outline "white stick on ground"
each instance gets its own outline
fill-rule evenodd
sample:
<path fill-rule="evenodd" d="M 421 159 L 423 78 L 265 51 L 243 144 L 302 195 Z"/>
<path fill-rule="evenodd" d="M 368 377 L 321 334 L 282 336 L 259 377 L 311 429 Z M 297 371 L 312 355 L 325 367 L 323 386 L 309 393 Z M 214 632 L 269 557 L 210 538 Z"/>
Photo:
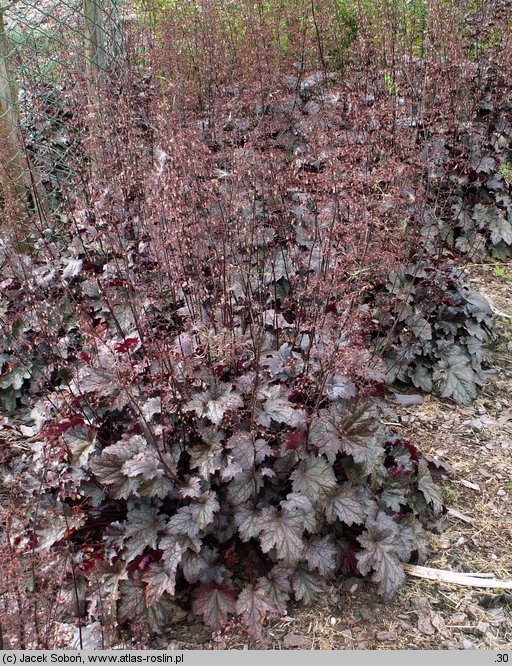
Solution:
<path fill-rule="evenodd" d="M 506 589 L 512 589 L 512 580 L 502 580 L 495 578 L 493 574 L 483 573 L 465 573 L 449 571 L 410 564 L 405 564 L 404 569 L 409 575 L 436 581 L 444 582 L 471 587 Z"/>

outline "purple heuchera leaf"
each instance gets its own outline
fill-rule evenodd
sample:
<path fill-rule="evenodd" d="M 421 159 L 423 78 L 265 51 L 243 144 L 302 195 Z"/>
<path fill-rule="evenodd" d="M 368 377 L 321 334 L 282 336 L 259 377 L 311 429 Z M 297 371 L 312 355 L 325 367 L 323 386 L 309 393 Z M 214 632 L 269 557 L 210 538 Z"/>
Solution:
<path fill-rule="evenodd" d="M 356 385 L 349 379 L 342 375 L 336 374 L 330 377 L 326 383 L 325 388 L 328 398 L 332 401 L 342 399 L 349 399 L 355 397 L 357 393 Z"/>
<path fill-rule="evenodd" d="M 288 493 L 286 500 L 282 500 L 280 504 L 282 508 L 290 512 L 295 511 L 299 511 L 305 514 L 313 512 L 314 510 L 313 504 L 310 498 L 300 493 Z"/>
<path fill-rule="evenodd" d="M 382 426 L 376 408 L 365 403 L 357 406 L 340 421 L 340 430 L 342 438 L 342 450 L 353 457 L 355 463 L 361 463 L 366 473 L 376 477 L 384 473 L 383 463 L 385 456 L 385 451 L 383 445 L 385 438 L 384 430 Z"/>
<path fill-rule="evenodd" d="M 96 443 L 96 430 L 85 424 L 81 424 L 73 427 L 66 431 L 64 438 L 65 442 L 71 453 L 71 461 L 74 466 L 79 467 L 86 465 L 89 457 L 93 451 Z"/>
<path fill-rule="evenodd" d="M 285 611 L 292 589 L 290 579 L 293 573 L 293 569 L 289 568 L 282 564 L 276 564 L 267 575 L 258 579 L 258 587 L 266 591 L 275 606 L 278 610 Z"/>
<path fill-rule="evenodd" d="M 263 484 L 262 476 L 260 472 L 254 472 L 250 469 L 239 474 L 236 478 L 229 482 L 227 489 L 228 499 L 232 505 L 237 506 L 242 504 L 251 498 L 256 497 Z"/>
<path fill-rule="evenodd" d="M 257 521 L 257 525 L 260 531 L 260 540 L 262 551 L 266 553 L 275 548 L 278 559 L 283 560 L 285 564 L 293 564 L 299 561 L 303 553 L 304 545 L 302 538 L 304 527 L 300 515 L 283 511 L 279 512 L 273 507 L 261 509 L 260 515 Z"/>
<path fill-rule="evenodd" d="M 410 557 L 412 548 L 411 540 L 404 538 L 397 523 L 389 516 L 381 511 L 375 519 L 368 519 L 365 525 L 365 531 L 357 538 L 364 550 L 356 554 L 359 570 L 362 575 L 366 575 L 373 570 L 372 580 L 378 584 L 378 592 L 387 600 L 391 598 L 405 582 L 405 575 L 400 562 L 405 561 Z"/>
<path fill-rule="evenodd" d="M 353 487 L 351 483 L 347 482 L 337 489 L 331 496 L 325 510 L 327 521 L 331 524 L 337 519 L 349 526 L 363 524 L 367 517 L 367 511 L 360 494 L 357 488 Z"/>
<path fill-rule="evenodd" d="M 304 424 L 306 419 L 306 414 L 305 410 L 296 408 L 287 398 L 281 385 L 277 385 L 268 387 L 259 393 L 259 398 L 264 401 L 262 406 L 258 410 L 258 423 L 267 428 L 271 426 L 271 422 L 282 423 L 291 427 L 297 428 Z"/>
<path fill-rule="evenodd" d="M 272 352 L 266 355 L 261 361 L 261 365 L 268 369 L 269 373 L 272 378 L 278 378 L 285 380 L 296 376 L 302 371 L 303 363 L 301 355 L 296 352 L 292 351 L 292 346 L 288 343 L 282 344 L 277 352 Z"/>
<path fill-rule="evenodd" d="M 323 537 L 316 536 L 310 539 L 305 552 L 304 557 L 311 569 L 316 569 L 322 576 L 326 577 L 334 574 L 339 566 L 340 560 L 340 551 L 339 547 L 336 543 L 333 535 L 327 535 Z"/>
<path fill-rule="evenodd" d="M 100 456 L 94 459 L 91 463 L 91 470 L 100 483 L 110 486 L 109 493 L 115 499 L 127 499 L 133 493 L 135 495 L 140 484 L 140 479 L 128 477 L 122 470 L 125 463 L 133 458 L 147 450 L 147 444 L 145 439 L 137 434 L 130 437 L 125 437 L 119 442 L 107 447 L 102 451 Z"/>
<path fill-rule="evenodd" d="M 317 574 L 308 570 L 305 566 L 300 565 L 296 570 L 292 578 L 292 584 L 295 597 L 297 601 L 301 601 L 306 605 L 311 605 L 316 602 L 319 598 L 325 594 L 325 586 L 322 578 Z"/>
<path fill-rule="evenodd" d="M 220 425 L 227 411 L 236 409 L 243 406 L 243 401 L 240 395 L 233 392 L 233 385 L 222 382 L 218 382 L 205 391 L 193 396 L 191 400 L 184 407 L 184 412 L 194 411 L 198 417 L 205 417 L 216 425 Z"/>
<path fill-rule="evenodd" d="M 331 464 L 333 464 L 339 451 L 351 455 L 356 463 L 362 464 L 365 473 L 378 478 L 385 473 L 383 463 L 385 456 L 384 444 L 385 438 L 385 432 L 381 424 L 375 408 L 366 403 L 358 404 L 349 411 L 343 402 L 335 402 L 327 409 L 321 411 L 318 418 L 314 419 L 311 425 L 309 436 L 310 445 L 316 448 L 319 453 L 324 453 Z"/>
<path fill-rule="evenodd" d="M 172 563 L 176 562 L 179 563 L 184 555 L 188 552 L 198 553 L 201 548 L 201 540 L 196 538 L 192 538 L 185 535 L 177 534 L 171 534 L 166 530 L 160 539 L 158 545 L 158 549 L 162 551 L 162 556 L 163 560 Z"/>
<path fill-rule="evenodd" d="M 434 482 L 428 467 L 428 463 L 424 459 L 420 459 L 418 467 L 418 488 L 422 493 L 426 502 L 432 505 L 433 509 L 436 514 L 439 514 L 443 508 L 443 504 L 439 488 Z"/>
<path fill-rule="evenodd" d="M 163 476 L 165 473 L 160 461 L 155 452 L 146 450 L 137 454 L 125 462 L 120 470 L 128 477 L 140 477 L 145 480 L 151 480 Z"/>
<path fill-rule="evenodd" d="M 322 456 L 308 456 L 300 462 L 298 467 L 291 475 L 291 479 L 293 483 L 293 491 L 296 493 L 302 493 L 309 497 L 316 502 L 323 502 L 329 494 L 336 486 L 337 482 L 333 469 L 326 459 Z"/>
<path fill-rule="evenodd" d="M 317 532 L 319 516 L 318 517 L 318 512 L 315 508 L 311 499 L 305 495 L 300 493 L 291 493 L 287 495 L 287 499 L 280 502 L 280 506 L 288 512 L 294 512 L 300 517 L 303 522 L 304 529 L 312 533 Z"/>
<path fill-rule="evenodd" d="M 209 583 L 215 581 L 215 565 L 218 555 L 218 551 L 206 546 L 196 552 L 189 550 L 184 554 L 182 562 L 183 573 L 187 582 L 192 583 L 200 582 L 203 583 Z"/>
<path fill-rule="evenodd" d="M 79 370 L 79 378 L 77 381 L 80 391 L 84 393 L 94 393 L 98 396 L 104 398 L 110 397 L 119 390 L 118 383 L 118 377 L 111 368 L 115 367 L 115 362 L 111 362 L 108 367 L 98 367 L 96 368 L 85 366 Z"/>
<path fill-rule="evenodd" d="M 166 527 L 166 532 L 172 535 L 177 535 L 179 534 L 188 536 L 192 538 L 196 537 L 199 533 L 200 527 L 195 519 L 191 505 L 187 505 L 179 508 L 173 516 L 168 520 Z"/>
<path fill-rule="evenodd" d="M 250 433 L 245 431 L 237 431 L 226 441 L 226 446 L 231 452 L 228 465 L 234 470 L 252 470 L 255 464 L 259 464 L 268 456 L 272 455 L 272 450 L 264 439 L 254 439 Z M 223 478 L 228 480 L 236 476 L 236 472 L 229 476 L 224 474 L 224 467 L 222 471 Z"/>
<path fill-rule="evenodd" d="M 456 350 L 460 348 L 455 347 L 448 353 L 444 354 L 442 358 L 434 369 L 433 376 L 434 385 L 440 396 L 447 398 L 451 398 L 459 404 L 468 405 L 476 398 L 476 392 L 475 373 L 471 367 L 468 357 L 463 353 Z"/>
<path fill-rule="evenodd" d="M 143 577 L 143 581 L 147 583 L 145 594 L 147 607 L 151 606 L 157 602 L 164 593 L 174 596 L 176 581 L 176 573 L 177 565 L 174 567 L 166 562 L 163 563 L 152 563 L 144 573 Z"/>
<path fill-rule="evenodd" d="M 126 521 L 123 524 L 126 542 L 125 553 L 125 557 L 127 562 L 131 561 L 140 554 L 147 548 L 155 549 L 157 545 L 159 533 L 164 530 L 165 526 L 164 516 L 159 513 L 157 508 L 144 503 L 128 510 Z"/>
<path fill-rule="evenodd" d="M 139 494 L 144 497 L 157 497 L 161 499 L 168 498 L 177 498 L 178 495 L 176 487 L 173 481 L 165 475 L 141 482 L 139 490 Z M 168 463 L 166 467 L 176 470 L 176 463 Z"/>
<path fill-rule="evenodd" d="M 128 579 L 128 572 L 126 568 L 126 564 L 119 558 L 113 565 L 111 565 L 103 561 L 98 562 L 95 568 L 95 575 L 101 577 L 101 583 L 104 593 L 109 595 L 109 602 L 115 602 L 120 598 L 119 585 L 121 581 Z"/>
<path fill-rule="evenodd" d="M 162 409 L 162 402 L 160 398 L 155 397 L 147 400 L 142 407 L 142 412 L 144 417 L 147 421 L 151 421 L 151 420 L 155 414 L 160 414 Z"/>
<path fill-rule="evenodd" d="M 262 638 L 262 625 L 268 614 L 278 612 L 267 592 L 263 589 L 249 584 L 243 588 L 238 597 L 236 604 L 236 610 L 237 614 L 241 615 L 244 624 L 252 636 L 257 639 Z"/>
<path fill-rule="evenodd" d="M 195 550 L 199 549 L 199 544 L 186 537 L 167 535 L 160 540 L 158 545 L 159 549 L 163 551 L 162 562 L 151 564 L 144 574 L 143 579 L 148 585 L 146 589 L 146 602 L 147 606 L 151 606 L 158 601 L 164 592 L 174 596 L 176 580 L 176 573 L 179 566 L 185 553 L 191 548 Z"/>
<path fill-rule="evenodd" d="M 180 497 L 185 498 L 198 498 L 201 494 L 201 479 L 195 476 L 191 476 L 188 480 L 187 484 L 179 488 L 179 493 Z"/>
<path fill-rule="evenodd" d="M 194 598 L 192 609 L 195 614 L 202 616 L 205 623 L 213 629 L 220 629 L 227 621 L 228 615 L 236 613 L 236 596 L 234 591 L 230 588 L 226 586 L 220 586 L 213 583 L 204 584 L 194 590 L 193 594 Z"/>
<path fill-rule="evenodd" d="M 194 522 L 201 530 L 205 528 L 213 521 L 214 515 L 219 509 L 220 507 L 216 494 L 212 491 L 208 491 L 201 496 L 200 500 L 194 502 L 190 505 L 191 511 L 191 516 Z"/>
<path fill-rule="evenodd" d="M 243 506 L 236 509 L 235 517 L 235 521 L 241 540 L 245 542 L 249 541 L 252 538 L 257 537 L 260 531 L 258 525 L 259 512 L 255 509 Z"/>
<path fill-rule="evenodd" d="M 211 428 L 206 428 L 201 432 L 203 443 L 196 445 L 189 449 L 190 461 L 190 466 L 192 469 L 197 468 L 200 476 L 205 480 L 209 480 L 210 476 L 222 467 L 223 459 L 223 448 L 222 443 L 224 436 L 224 432 Z"/>
<path fill-rule="evenodd" d="M 341 439 L 337 424 L 337 419 L 330 418 L 331 414 L 330 409 L 320 410 L 319 416 L 313 419 L 309 431 L 308 441 L 311 447 L 317 450 L 319 454 L 324 454 L 330 463 L 334 464 L 337 456 L 341 449 Z"/>
<path fill-rule="evenodd" d="M 287 450 L 298 451 L 301 449 L 306 439 L 306 431 L 301 429 L 302 430 L 295 430 L 288 433 L 286 437 L 285 446 Z"/>
<path fill-rule="evenodd" d="M 255 447 L 253 437 L 249 432 L 237 431 L 227 441 L 226 445 L 231 451 L 234 462 L 238 464 L 242 470 L 252 469 L 255 461 Z"/>
<path fill-rule="evenodd" d="M 150 631 L 161 634 L 165 627 L 183 617 L 183 614 L 174 602 L 167 595 L 163 596 L 151 606 L 148 608 L 146 605 L 144 585 L 143 581 L 123 580 L 119 586 L 121 593 L 121 597 L 118 607 L 118 620 L 122 623 L 129 621 L 133 622 L 135 619 L 142 618 L 146 621 Z"/>

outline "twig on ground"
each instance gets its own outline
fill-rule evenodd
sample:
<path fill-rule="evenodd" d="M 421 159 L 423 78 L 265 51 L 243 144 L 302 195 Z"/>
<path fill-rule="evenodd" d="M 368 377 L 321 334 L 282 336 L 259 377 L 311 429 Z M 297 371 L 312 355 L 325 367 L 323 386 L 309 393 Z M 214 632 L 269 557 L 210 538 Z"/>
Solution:
<path fill-rule="evenodd" d="M 429 579 L 430 580 L 451 583 L 463 586 L 489 588 L 512 589 L 512 580 L 501 580 L 494 577 L 493 574 L 483 573 L 470 573 L 456 572 L 409 564 L 405 564 L 404 568 L 407 573 L 412 576 Z"/>

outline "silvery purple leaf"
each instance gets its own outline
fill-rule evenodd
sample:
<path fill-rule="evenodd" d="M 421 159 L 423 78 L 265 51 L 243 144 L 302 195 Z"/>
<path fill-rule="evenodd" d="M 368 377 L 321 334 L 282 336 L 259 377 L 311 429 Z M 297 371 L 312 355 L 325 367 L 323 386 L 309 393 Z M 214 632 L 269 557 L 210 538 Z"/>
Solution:
<path fill-rule="evenodd" d="M 300 565 L 296 570 L 292 578 L 292 585 L 295 597 L 297 601 L 302 601 L 305 605 L 309 606 L 313 604 L 325 595 L 325 586 L 322 578 L 316 573 L 309 571 L 305 566 Z"/>
<path fill-rule="evenodd" d="M 278 559 L 282 560 L 286 564 L 293 564 L 299 562 L 304 550 L 304 544 L 302 538 L 304 527 L 300 515 L 283 511 L 278 513 L 274 507 L 262 509 L 256 524 L 260 531 L 260 540 L 262 551 L 266 553 L 275 548 Z"/>
<path fill-rule="evenodd" d="M 326 459 L 322 456 L 308 456 L 300 462 L 297 468 L 291 475 L 294 493 L 302 493 L 309 497 L 316 502 L 323 502 L 329 494 L 336 486 L 336 478 L 332 467 Z"/>

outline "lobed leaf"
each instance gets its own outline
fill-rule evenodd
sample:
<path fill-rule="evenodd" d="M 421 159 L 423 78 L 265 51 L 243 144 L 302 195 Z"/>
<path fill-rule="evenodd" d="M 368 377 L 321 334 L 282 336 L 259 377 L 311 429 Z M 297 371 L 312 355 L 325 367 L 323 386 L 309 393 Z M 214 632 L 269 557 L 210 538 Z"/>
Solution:
<path fill-rule="evenodd" d="M 205 623 L 213 629 L 220 629 L 227 621 L 229 614 L 236 614 L 236 596 L 234 592 L 231 588 L 224 586 L 220 586 L 213 583 L 201 585 L 193 591 L 193 598 L 192 611 L 197 615 L 201 615 Z"/>

